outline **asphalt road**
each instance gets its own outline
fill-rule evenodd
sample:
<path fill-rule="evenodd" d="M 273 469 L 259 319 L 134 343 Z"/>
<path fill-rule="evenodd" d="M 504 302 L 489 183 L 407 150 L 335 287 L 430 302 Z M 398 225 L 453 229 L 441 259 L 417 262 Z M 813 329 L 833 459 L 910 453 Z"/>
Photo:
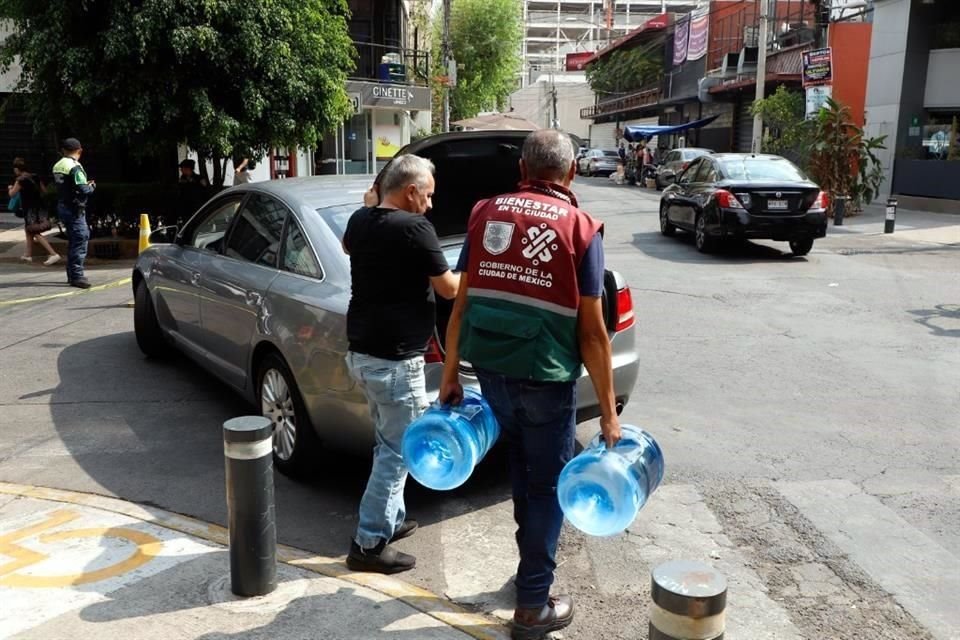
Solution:
<path fill-rule="evenodd" d="M 583 206 L 606 223 L 607 265 L 626 275 L 637 310 L 642 373 L 622 420 L 651 430 L 665 450 L 668 477 L 628 533 L 611 539 L 588 539 L 567 527 L 561 541 L 559 587 L 576 595 L 580 612 L 565 638 L 645 638 L 649 571 L 658 560 L 690 556 L 712 561 L 731 578 L 729 638 L 956 638 L 960 539 L 960 437 L 956 425 L 960 410 L 960 244 L 948 233 L 960 220 L 949 216 L 901 216 L 894 236 L 879 235 L 877 217 L 854 219 L 818 243 L 806 258 L 793 258 L 784 243 L 746 243 L 707 257 L 696 252 L 690 237 L 663 238 L 658 232 L 656 193 L 587 178 L 576 185 Z M 120 496 L 220 523 L 225 523 L 221 423 L 252 409 L 183 357 L 160 362 L 143 359 L 133 339 L 129 284 L 63 297 L 62 270 L 0 263 L 0 480 Z M 464 488 L 444 494 L 408 486 L 408 510 L 423 528 L 400 546 L 418 557 L 418 567 L 403 578 L 483 611 L 509 608 L 514 555 L 508 484 L 502 456 L 487 460 Z M 346 552 L 370 462 L 328 450 L 318 459 L 316 477 L 302 484 L 277 476 L 279 538 L 284 543 L 335 556 Z M 91 269 L 94 284 L 113 283 L 129 275 L 129 264 Z M 586 423 L 577 430 L 581 443 L 595 435 L 596 423 Z"/>

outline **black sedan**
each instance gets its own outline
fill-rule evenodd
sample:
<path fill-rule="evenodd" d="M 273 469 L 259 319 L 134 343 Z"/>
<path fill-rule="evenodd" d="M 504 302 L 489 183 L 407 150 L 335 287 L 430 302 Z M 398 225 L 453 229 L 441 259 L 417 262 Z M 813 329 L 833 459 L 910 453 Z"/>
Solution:
<path fill-rule="evenodd" d="M 743 154 L 714 154 L 696 159 L 662 195 L 660 209 L 660 226 L 662 234 L 669 237 L 679 228 L 694 232 L 697 250 L 706 253 L 714 250 L 720 242 L 729 239 L 768 239 L 788 242 L 793 253 L 799 256 L 809 253 L 815 239 L 825 237 L 827 224 L 826 211 L 828 203 L 827 196 L 792 163 L 780 156 Z"/>

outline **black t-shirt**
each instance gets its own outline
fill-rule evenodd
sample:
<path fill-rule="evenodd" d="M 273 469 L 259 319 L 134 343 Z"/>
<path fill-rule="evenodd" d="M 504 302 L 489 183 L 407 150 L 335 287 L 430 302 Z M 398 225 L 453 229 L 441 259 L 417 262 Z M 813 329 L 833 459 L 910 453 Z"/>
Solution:
<path fill-rule="evenodd" d="M 30 211 L 40 209 L 42 204 L 40 190 L 35 178 L 29 174 L 22 174 L 15 180 L 20 184 L 21 206 L 23 211 Z"/>
<path fill-rule="evenodd" d="M 444 274 L 449 268 L 440 246 L 434 227 L 424 216 L 403 211 L 378 208 L 361 208 L 350 217 L 342 242 L 351 256 L 352 295 L 347 314 L 347 334 L 351 351 L 391 360 L 407 359 L 424 353 L 435 326 L 435 296 L 428 278 Z"/>

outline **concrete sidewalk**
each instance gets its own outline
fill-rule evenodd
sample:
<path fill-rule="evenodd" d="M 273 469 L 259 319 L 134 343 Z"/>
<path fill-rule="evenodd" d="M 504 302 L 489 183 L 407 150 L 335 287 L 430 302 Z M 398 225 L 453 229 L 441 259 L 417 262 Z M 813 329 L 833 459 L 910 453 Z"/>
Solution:
<path fill-rule="evenodd" d="M 314 638 L 333 640 L 386 638 L 395 640 L 506 639 L 509 633 L 500 624 L 462 610 L 439 596 L 384 575 L 351 573 L 339 559 L 320 557 L 288 547 L 279 547 L 278 589 L 268 596 L 244 599 L 231 594 L 226 529 L 162 510 L 88 494 L 0 483 L 0 637 L 33 638 L 118 638 L 197 639 L 260 638 L 275 640 Z"/>
<path fill-rule="evenodd" d="M 894 234 L 884 234 L 885 218 L 885 204 L 875 203 L 864 207 L 863 213 L 850 217 L 846 217 L 842 226 L 835 226 L 833 220 L 829 220 L 828 235 L 869 236 L 878 236 L 887 241 L 928 243 L 946 245 L 960 244 L 960 215 L 901 209 L 897 210 Z"/>

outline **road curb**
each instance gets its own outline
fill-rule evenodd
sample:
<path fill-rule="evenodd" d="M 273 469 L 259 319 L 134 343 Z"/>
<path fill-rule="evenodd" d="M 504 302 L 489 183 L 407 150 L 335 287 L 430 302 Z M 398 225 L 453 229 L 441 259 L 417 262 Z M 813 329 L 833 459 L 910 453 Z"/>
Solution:
<path fill-rule="evenodd" d="M 481 615 L 469 612 L 434 593 L 389 576 L 370 573 L 356 573 L 349 570 L 341 559 L 321 556 L 286 545 L 277 545 L 277 553 L 279 561 L 305 570 L 365 587 L 395 599 L 477 640 L 507 640 L 509 631 L 501 624 Z M 81 492 L 0 482 L 0 494 L 16 496 L 88 507 L 127 516 L 223 546 L 228 546 L 227 528 L 152 506 L 144 506 L 119 499 Z"/>

